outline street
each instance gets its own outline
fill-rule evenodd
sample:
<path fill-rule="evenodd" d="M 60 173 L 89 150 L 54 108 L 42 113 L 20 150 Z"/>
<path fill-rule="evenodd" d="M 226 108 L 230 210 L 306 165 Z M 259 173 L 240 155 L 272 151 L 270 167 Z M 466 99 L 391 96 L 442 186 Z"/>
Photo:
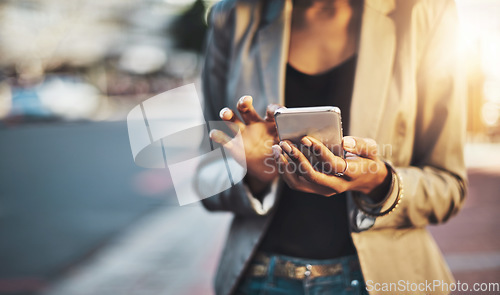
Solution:
<path fill-rule="evenodd" d="M 74 272 L 68 275 L 43 294 L 47 295 L 124 294 L 130 295 L 183 294 L 188 295 L 213 294 L 211 285 L 231 215 L 222 213 L 208 213 L 200 206 L 187 206 L 163 211 L 159 210 L 145 218 L 131 228 L 127 233 L 80 267 Z M 469 170 L 470 184 L 470 192 L 464 207 L 459 214 L 446 224 L 429 228 L 436 239 L 457 281 L 468 284 L 472 289 L 473 283 L 498 283 L 500 276 L 500 235 L 496 226 L 498 219 L 497 211 L 500 207 L 500 201 L 496 196 L 496 192 L 500 191 L 500 167 L 493 168 L 475 168 Z M 453 294 L 498 294 L 498 292 L 489 293 L 473 292 L 462 293 L 457 292 Z"/>
<path fill-rule="evenodd" d="M 146 213 L 153 211 L 160 205 L 169 207 L 176 199 L 166 200 L 166 192 L 169 188 L 169 176 L 163 171 L 166 184 L 152 192 L 144 191 L 142 183 L 151 178 L 151 171 L 137 167 L 132 159 L 125 122 L 73 123 L 27 125 L 0 129 L 0 293 L 26 294 L 43 288 L 71 266 L 90 256 L 109 240 Z"/>
<path fill-rule="evenodd" d="M 163 169 L 145 169 L 137 167 L 132 160 L 125 122 L 102 122 L 48 125 L 28 125 L 0 130 L 0 249 L 0 294 L 87 295 L 212 294 L 211 284 L 224 241 L 231 215 L 227 213 L 208 213 L 198 204 L 179 207 L 167 171 Z M 500 190 L 500 167 L 497 154 L 476 152 L 469 159 L 469 195 L 461 212 L 444 225 L 429 226 L 456 278 L 459 282 L 476 283 L 498 282 L 500 276 L 500 234 L 496 226 L 500 204 L 497 194 Z M 492 155 L 490 161 L 484 161 L 484 155 Z M 499 150 L 497 146 L 487 152 Z"/>
<path fill-rule="evenodd" d="M 500 166 L 494 167 L 468 168 L 469 180 L 469 193 L 464 206 L 457 216 L 453 218 L 447 223 L 441 226 L 429 227 L 444 254 L 457 281 L 468 283 L 471 287 L 475 283 L 488 283 L 493 282 L 500 283 L 500 233 L 498 229 L 500 202 L 498 195 L 500 191 Z"/>

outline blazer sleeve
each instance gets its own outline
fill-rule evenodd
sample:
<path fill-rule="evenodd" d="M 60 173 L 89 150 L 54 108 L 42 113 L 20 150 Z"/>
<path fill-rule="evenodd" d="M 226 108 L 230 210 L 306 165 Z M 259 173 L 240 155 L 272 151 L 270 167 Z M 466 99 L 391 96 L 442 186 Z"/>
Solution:
<path fill-rule="evenodd" d="M 202 71 L 202 86 L 204 97 L 204 115 L 207 120 L 220 121 L 219 112 L 232 99 L 228 99 L 226 91 L 229 80 L 228 76 L 234 25 L 234 1 L 221 1 L 213 6 L 208 17 L 208 28 L 204 67 Z M 203 206 L 210 211 L 227 211 L 244 216 L 253 216 L 266 215 L 274 205 L 276 190 L 276 184 L 264 198 L 257 198 L 252 195 L 244 183 L 240 181 L 230 188 L 210 197 L 202 199 Z M 201 193 L 207 186 L 214 187 L 221 187 L 227 173 L 225 165 L 218 160 L 208 158 L 201 162 L 198 168 L 195 183 L 195 189 Z"/>
<path fill-rule="evenodd" d="M 417 115 L 415 125 L 415 137 L 411 165 L 406 167 L 395 167 L 396 177 L 392 196 L 385 202 L 383 210 L 393 204 L 397 195 L 397 186 L 401 185 L 402 191 L 398 192 L 402 198 L 397 209 L 391 214 L 376 218 L 371 218 L 374 223 L 366 222 L 367 217 L 356 216 L 358 225 L 364 222 L 370 229 L 386 228 L 421 227 L 431 224 L 444 222 L 459 211 L 466 195 L 466 170 L 464 161 L 465 127 L 466 115 L 465 111 L 466 95 L 464 72 L 460 67 L 456 39 L 457 16 L 454 1 L 435 1 L 443 4 L 437 10 L 434 3 L 422 1 L 420 23 L 418 27 L 420 32 L 427 32 L 419 55 L 417 73 Z M 432 9 L 424 6 L 433 5 Z"/>

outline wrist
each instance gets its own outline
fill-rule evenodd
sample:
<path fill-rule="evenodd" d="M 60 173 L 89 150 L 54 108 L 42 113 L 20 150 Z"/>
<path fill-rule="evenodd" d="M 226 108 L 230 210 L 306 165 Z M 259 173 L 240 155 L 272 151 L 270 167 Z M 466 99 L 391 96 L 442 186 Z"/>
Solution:
<path fill-rule="evenodd" d="M 382 170 L 381 168 L 379 179 L 382 179 L 381 180 L 378 185 L 375 186 L 371 191 L 366 194 L 374 203 L 379 203 L 383 201 L 386 197 L 391 188 L 392 182 L 392 173 L 389 172 L 385 164 L 386 163 L 382 163 Z"/>
<path fill-rule="evenodd" d="M 353 194 L 353 199 L 358 208 L 362 211 L 365 215 L 373 217 L 378 217 L 387 215 L 394 211 L 399 205 L 403 197 L 403 187 L 401 178 L 399 177 L 394 168 L 390 163 L 384 162 L 390 176 L 390 182 L 389 189 L 384 198 L 376 204 L 367 194 L 362 195 L 354 191 Z"/>

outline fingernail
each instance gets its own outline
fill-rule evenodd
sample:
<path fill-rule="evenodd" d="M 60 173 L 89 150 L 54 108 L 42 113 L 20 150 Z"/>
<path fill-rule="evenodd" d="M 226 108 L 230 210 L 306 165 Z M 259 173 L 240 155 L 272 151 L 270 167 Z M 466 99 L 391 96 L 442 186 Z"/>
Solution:
<path fill-rule="evenodd" d="M 249 100 L 249 96 L 243 96 L 239 101 L 237 105 L 238 110 L 241 114 L 241 112 L 245 112 L 249 110 L 249 109 L 248 105 L 245 105 L 244 102 L 247 102 Z"/>
<path fill-rule="evenodd" d="M 312 146 L 312 142 L 306 137 L 304 137 L 304 139 L 303 137 L 301 141 L 302 143 L 302 144 L 308 147 L 311 147 Z"/>
<path fill-rule="evenodd" d="M 292 152 L 292 148 L 290 146 L 287 142 L 282 141 L 281 143 L 280 141 L 280 146 L 286 153 L 290 154 Z"/>
<path fill-rule="evenodd" d="M 240 105 L 244 103 L 244 102 L 248 102 L 250 101 L 251 103 L 252 99 L 250 96 L 244 96 L 240 98 L 238 104 L 240 104 Z"/>
<path fill-rule="evenodd" d="M 224 119 L 224 116 L 227 111 L 229 111 L 229 108 L 226 107 L 224 108 L 220 111 L 219 115 L 221 119 Z M 228 119 L 230 119 L 229 117 Z"/>
<path fill-rule="evenodd" d="M 281 148 L 277 145 L 273 145 L 272 148 L 273 155 L 275 159 L 279 159 L 279 158 L 281 154 Z"/>
<path fill-rule="evenodd" d="M 343 146 L 346 148 L 352 149 L 355 148 L 356 144 L 356 140 L 355 142 L 354 138 L 350 137 L 344 137 L 343 142 Z"/>

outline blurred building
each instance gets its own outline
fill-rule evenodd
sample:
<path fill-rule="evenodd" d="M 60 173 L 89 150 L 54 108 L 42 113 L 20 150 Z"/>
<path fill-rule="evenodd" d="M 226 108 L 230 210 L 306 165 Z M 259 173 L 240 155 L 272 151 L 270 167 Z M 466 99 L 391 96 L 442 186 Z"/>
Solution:
<path fill-rule="evenodd" d="M 200 53 L 206 27 L 205 18 L 206 7 L 212 5 L 212 1 L 176 0 L 95 0 L 75 1 L 53 0 L 10 0 L 0 2 L 0 118 L 6 118 L 13 122 L 21 122 L 32 119 L 52 118 L 69 120 L 82 119 L 123 119 L 128 110 L 139 101 L 171 88 L 191 82 L 196 78 L 200 68 Z"/>
<path fill-rule="evenodd" d="M 468 84 L 468 99 L 467 128 L 469 141 L 500 141 L 500 54 L 500 17 L 500 2 L 492 0 L 456 0 L 460 23 L 459 29 L 463 56 L 463 64 L 467 70 Z"/>
<path fill-rule="evenodd" d="M 75 1 L 53 0 L 5 0 L 0 2 L 0 124 L 3 117 L 12 123 L 20 123 L 34 119 L 77 120 L 106 120 L 123 119 L 131 108 L 140 101 L 169 89 L 192 82 L 198 75 L 201 64 L 201 53 L 206 25 L 206 9 L 217 0 L 95 0 Z M 468 72 L 468 101 L 467 128 L 469 141 L 485 141 L 500 139 L 500 35 L 500 2 L 495 0 L 456 0 L 460 22 L 460 33 L 464 56 L 463 62 Z"/>

